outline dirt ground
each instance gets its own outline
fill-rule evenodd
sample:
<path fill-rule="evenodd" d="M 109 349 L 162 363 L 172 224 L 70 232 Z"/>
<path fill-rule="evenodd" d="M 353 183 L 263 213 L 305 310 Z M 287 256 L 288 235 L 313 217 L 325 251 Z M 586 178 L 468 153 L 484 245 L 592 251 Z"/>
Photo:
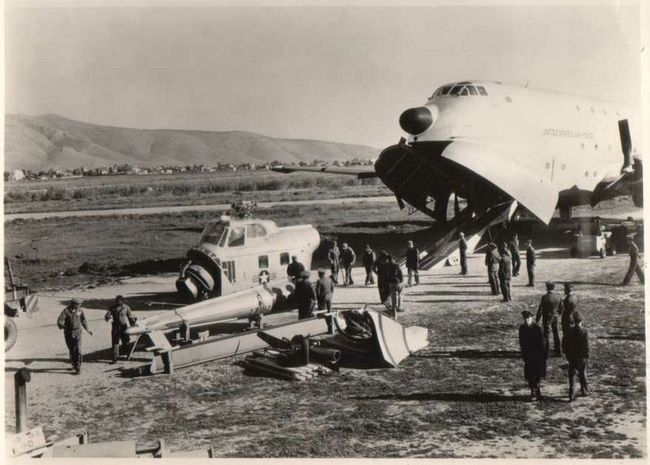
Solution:
<path fill-rule="evenodd" d="M 146 353 L 137 353 L 134 361 L 108 365 L 109 325 L 102 320 L 105 309 L 115 294 L 122 293 L 140 318 L 165 309 L 165 304 L 144 305 L 145 301 L 166 302 L 173 298 L 173 275 L 143 276 L 87 287 L 41 294 L 41 312 L 19 320 L 19 337 L 16 346 L 6 354 L 5 383 L 6 433 L 14 432 L 13 377 L 15 370 L 27 366 L 33 373 L 28 389 L 28 427 L 42 425 L 47 435 L 67 436 L 87 429 L 92 441 L 132 439 L 143 443 L 162 438 L 171 450 L 196 449 L 212 445 L 221 457 L 364 457 L 647 458 L 644 305 L 644 288 L 635 281 L 628 287 L 618 287 L 627 266 L 627 256 L 570 260 L 567 251 L 550 248 L 539 250 L 537 287 L 527 289 L 525 274 L 513 279 L 513 304 L 505 304 L 489 293 L 482 255 L 472 255 L 469 261 L 469 276 L 460 277 L 456 266 L 422 273 L 421 285 L 405 289 L 405 313 L 399 314 L 402 324 L 428 327 L 430 346 L 403 361 L 398 369 L 342 369 L 339 374 L 297 383 L 245 374 L 235 358 L 179 370 L 172 375 L 132 378 L 121 376 L 122 369 L 146 364 Z M 568 403 L 567 360 L 552 357 L 542 389 L 545 400 L 529 403 L 517 341 L 522 309 L 535 309 L 547 279 L 575 282 L 586 327 L 591 333 L 590 396 Z M 54 322 L 65 301 L 74 295 L 81 298 L 94 336 L 84 335 L 85 362 L 81 376 L 72 376 L 62 335 Z M 336 308 L 356 308 L 368 302 L 377 309 L 377 290 L 359 285 L 335 290 Z M 295 312 L 274 315 L 278 322 L 297 318 Z M 356 282 L 363 282 L 361 270 L 356 270 Z"/>

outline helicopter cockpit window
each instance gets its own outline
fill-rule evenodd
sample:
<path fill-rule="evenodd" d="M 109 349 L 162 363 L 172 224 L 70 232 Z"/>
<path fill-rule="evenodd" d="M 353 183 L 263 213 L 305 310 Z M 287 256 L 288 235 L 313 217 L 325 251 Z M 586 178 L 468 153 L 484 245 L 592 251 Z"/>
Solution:
<path fill-rule="evenodd" d="M 245 229 L 242 227 L 232 227 L 230 233 L 228 240 L 228 247 L 235 247 L 244 245 L 245 235 Z"/>
<path fill-rule="evenodd" d="M 218 222 L 216 223 L 208 224 L 204 230 L 201 238 L 201 242 L 205 242 L 216 245 L 223 245 L 223 240 L 225 236 L 227 229 L 222 223 Z"/>
<path fill-rule="evenodd" d="M 249 238 L 259 238 L 264 237 L 267 235 L 266 231 L 264 227 L 258 224 L 252 224 L 246 226 L 246 236 Z"/>

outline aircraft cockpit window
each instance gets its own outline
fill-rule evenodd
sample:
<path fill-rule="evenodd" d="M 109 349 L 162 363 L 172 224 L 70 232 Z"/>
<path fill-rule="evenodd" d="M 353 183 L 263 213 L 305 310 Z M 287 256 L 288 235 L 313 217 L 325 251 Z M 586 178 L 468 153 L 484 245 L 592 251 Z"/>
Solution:
<path fill-rule="evenodd" d="M 246 236 L 249 238 L 257 238 L 264 237 L 267 235 L 266 231 L 264 227 L 258 224 L 252 224 L 246 226 Z"/>
<path fill-rule="evenodd" d="M 488 94 L 486 90 L 483 86 L 477 86 L 478 91 L 480 95 L 487 96 Z"/>
<path fill-rule="evenodd" d="M 245 235 L 245 229 L 242 227 L 232 227 L 230 233 L 228 240 L 228 247 L 235 247 L 244 245 Z"/>
<path fill-rule="evenodd" d="M 463 87 L 459 93 L 458 95 L 463 96 L 467 96 L 469 95 L 469 91 L 468 91 L 467 87 Z"/>
<path fill-rule="evenodd" d="M 478 95 L 478 93 L 475 87 L 473 86 L 466 86 L 466 89 L 468 89 L 470 95 Z"/>
<path fill-rule="evenodd" d="M 227 232 L 227 228 L 221 223 L 214 223 L 206 226 L 206 227 L 201 238 L 201 242 L 205 242 L 216 245 L 223 245 L 223 241 Z"/>
<path fill-rule="evenodd" d="M 461 86 L 454 86 L 449 93 L 449 95 L 459 95 L 461 91 L 464 88 Z"/>

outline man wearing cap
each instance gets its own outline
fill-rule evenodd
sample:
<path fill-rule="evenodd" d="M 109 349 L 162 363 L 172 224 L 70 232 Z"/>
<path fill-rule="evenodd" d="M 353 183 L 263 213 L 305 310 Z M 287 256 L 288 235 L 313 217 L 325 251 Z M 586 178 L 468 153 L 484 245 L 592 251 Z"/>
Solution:
<path fill-rule="evenodd" d="M 498 273 L 499 282 L 504 302 L 512 302 L 510 284 L 512 271 L 511 258 L 505 244 L 502 244 L 499 251 L 500 255 Z"/>
<path fill-rule="evenodd" d="M 576 310 L 573 314 L 574 325 L 568 331 L 563 341 L 565 354 L 569 364 L 568 370 L 569 380 L 569 401 L 573 401 L 575 397 L 574 380 L 577 371 L 581 389 L 582 396 L 587 396 L 589 392 L 586 376 L 586 372 L 589 356 L 589 335 L 587 331 L 583 326 L 581 314 Z"/>
<path fill-rule="evenodd" d="M 535 269 L 536 259 L 535 250 L 532 244 L 532 240 L 528 240 L 527 243 L 526 256 L 526 260 L 528 279 L 528 287 L 534 287 L 535 277 Z"/>
<path fill-rule="evenodd" d="M 565 337 L 573 323 L 573 313 L 577 310 L 578 298 L 576 294 L 574 285 L 565 282 L 564 289 L 565 296 L 560 305 L 561 317 L 561 323 L 563 338 Z"/>
<path fill-rule="evenodd" d="M 82 327 L 92 336 L 93 333 L 88 329 L 86 318 L 83 311 L 80 307 L 80 300 L 73 298 L 68 306 L 62 311 L 57 320 L 57 326 L 64 331 L 64 336 L 66 345 L 69 351 L 70 361 L 76 375 L 80 374 L 82 361 L 81 343 L 82 337 Z"/>
<path fill-rule="evenodd" d="M 294 254 L 291 258 L 291 263 L 287 267 L 287 274 L 293 281 L 297 280 L 305 269 L 304 265 L 298 261 L 298 257 Z"/>
<path fill-rule="evenodd" d="M 316 295 L 314 287 L 309 279 L 310 274 L 308 271 L 304 270 L 299 276 L 295 285 L 294 295 L 298 309 L 298 315 L 299 319 L 303 319 L 311 317 L 316 303 Z"/>
<path fill-rule="evenodd" d="M 331 273 L 331 277 L 334 283 L 338 285 L 338 280 L 340 265 L 340 250 L 337 245 L 337 241 L 333 241 L 332 248 L 328 252 L 328 260 L 330 264 Z"/>
<path fill-rule="evenodd" d="M 460 263 L 461 270 L 460 275 L 467 275 L 467 252 L 468 246 L 463 232 L 459 232 L 459 238 L 458 245 L 459 249 Z"/>
<path fill-rule="evenodd" d="M 519 251 L 519 242 L 517 234 L 514 234 L 511 241 L 508 244 L 508 248 L 510 252 L 512 259 L 512 274 L 514 277 L 518 276 L 521 264 L 521 261 Z"/>
<path fill-rule="evenodd" d="M 630 261 L 629 267 L 627 272 L 621 285 L 627 285 L 630 283 L 635 271 L 640 281 L 644 285 L 644 273 L 639 263 L 639 249 L 634 240 L 632 235 L 628 235 L 628 242 Z"/>
<path fill-rule="evenodd" d="M 533 314 L 528 311 L 523 311 L 522 315 L 524 322 L 519 329 L 519 342 L 521 353 L 524 363 L 524 375 L 531 391 L 531 400 L 541 400 L 540 380 L 546 376 L 546 359 L 544 351 L 543 333 L 541 329 L 533 320 Z"/>
<path fill-rule="evenodd" d="M 388 254 L 387 259 L 387 279 L 390 293 L 391 307 L 394 315 L 399 311 L 404 311 L 401 307 L 401 296 L 403 288 L 403 273 L 399 264 L 395 262 L 392 256 Z"/>
<path fill-rule="evenodd" d="M 373 268 L 375 273 L 377 274 L 377 285 L 381 303 L 388 307 L 388 301 L 390 294 L 390 290 L 388 282 L 388 258 L 389 254 L 385 251 L 379 251 L 379 257 L 376 261 Z"/>
<path fill-rule="evenodd" d="M 362 262 L 366 272 L 365 285 L 374 285 L 373 268 L 376 260 L 376 256 L 370 245 L 366 245 L 364 254 L 362 258 Z"/>
<path fill-rule="evenodd" d="M 116 363 L 119 356 L 121 342 L 125 353 L 128 354 L 129 337 L 125 332 L 135 320 L 132 314 L 129 306 L 125 304 L 122 296 L 118 295 L 115 300 L 114 304 L 110 306 L 104 317 L 106 321 L 112 321 L 111 329 L 112 351 L 113 356 L 112 363 Z"/>
<path fill-rule="evenodd" d="M 347 243 L 343 243 L 340 254 L 340 263 L 343 270 L 343 285 L 352 285 L 354 284 L 352 276 L 352 267 L 356 260 L 356 255 L 352 248 L 349 247 Z"/>
<path fill-rule="evenodd" d="M 318 270 L 318 279 L 316 282 L 316 287 L 315 291 L 318 310 L 324 310 L 331 311 L 331 306 L 334 289 L 334 284 L 331 278 L 325 275 L 325 270 Z M 331 317 L 326 317 L 326 321 L 328 326 L 328 333 L 332 334 L 332 321 Z"/>
<path fill-rule="evenodd" d="M 411 287 L 414 278 L 415 282 L 415 286 L 419 284 L 419 276 L 418 272 L 419 264 L 419 251 L 414 245 L 413 241 L 409 240 L 407 244 L 406 257 L 406 266 L 408 274 L 408 286 Z"/>
<path fill-rule="evenodd" d="M 555 284 L 552 282 L 546 282 L 547 293 L 542 296 L 538 309 L 536 317 L 536 323 L 542 322 L 545 350 L 545 357 L 548 358 L 550 353 L 549 334 L 552 329 L 553 335 L 554 356 L 561 356 L 560 342 L 557 317 L 560 313 L 561 297 L 554 292 Z"/>
<path fill-rule="evenodd" d="M 491 290 L 493 295 L 499 295 L 499 284 L 498 273 L 500 256 L 495 243 L 490 241 L 487 246 L 486 251 L 485 264 L 487 268 L 488 278 Z"/>

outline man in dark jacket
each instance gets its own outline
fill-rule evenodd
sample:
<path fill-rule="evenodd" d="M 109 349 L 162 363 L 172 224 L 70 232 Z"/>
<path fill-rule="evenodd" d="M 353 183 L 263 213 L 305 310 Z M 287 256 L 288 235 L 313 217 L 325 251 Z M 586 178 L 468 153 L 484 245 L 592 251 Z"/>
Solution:
<path fill-rule="evenodd" d="M 340 250 L 337 245 L 337 241 L 333 241 L 332 248 L 328 252 L 328 260 L 330 264 L 331 272 L 331 277 L 334 283 L 334 284 L 338 284 L 338 280 L 340 265 Z"/>
<path fill-rule="evenodd" d="M 391 255 L 388 255 L 387 260 L 387 279 L 389 287 L 391 303 L 391 307 L 395 316 L 397 311 L 404 311 L 401 307 L 401 296 L 403 288 L 403 274 L 401 268 L 398 263 L 396 263 Z"/>
<path fill-rule="evenodd" d="M 295 286 L 294 295 L 298 309 L 298 314 L 299 320 L 311 317 L 312 316 L 316 301 L 316 296 L 314 287 L 309 279 L 310 275 L 308 271 L 303 271 L 299 276 Z"/>
<path fill-rule="evenodd" d="M 504 243 L 499 250 L 500 253 L 499 268 L 498 274 L 501 291 L 504 302 L 512 302 L 510 285 L 512 270 L 511 257 Z"/>
<path fill-rule="evenodd" d="M 512 240 L 509 242 L 508 247 L 511 255 L 512 261 L 512 274 L 514 277 L 518 276 L 521 264 L 521 261 L 519 251 L 519 242 L 517 234 L 514 234 Z"/>
<path fill-rule="evenodd" d="M 104 317 L 107 322 L 112 320 L 111 331 L 111 336 L 113 355 L 112 362 L 116 363 L 119 356 L 120 348 L 120 342 L 122 342 L 123 350 L 128 355 L 129 336 L 125 333 L 135 319 L 132 315 L 130 307 L 125 304 L 122 296 L 118 295 L 115 300 L 114 304 L 110 306 Z"/>
<path fill-rule="evenodd" d="M 564 283 L 564 290 L 565 296 L 561 303 L 560 309 L 561 313 L 561 323 L 563 338 L 565 337 L 573 323 L 573 313 L 577 310 L 578 298 L 575 292 L 575 287 L 569 283 Z"/>
<path fill-rule="evenodd" d="M 535 269 L 536 259 L 535 250 L 532 245 L 532 240 L 527 240 L 526 260 L 528 279 L 528 287 L 534 287 L 535 277 Z"/>
<path fill-rule="evenodd" d="M 87 322 L 84 312 L 80 307 L 80 301 L 74 297 L 68 306 L 62 311 L 57 320 L 57 326 L 64 331 L 64 336 L 66 345 L 69 351 L 70 361 L 74 370 L 75 375 L 80 374 L 82 361 L 82 352 L 81 348 L 82 334 L 82 327 L 92 336 L 93 332 L 88 329 Z"/>
<path fill-rule="evenodd" d="M 536 317 L 536 323 L 542 322 L 545 350 L 545 357 L 548 358 L 550 353 L 549 334 L 552 330 L 554 345 L 554 356 L 561 356 L 560 342 L 557 318 L 561 311 L 560 306 L 562 300 L 560 296 L 554 293 L 555 284 L 552 282 L 546 282 L 547 293 L 542 296 L 538 309 Z"/>
<path fill-rule="evenodd" d="M 287 274 L 294 282 L 298 280 L 300 276 L 305 270 L 305 268 L 303 264 L 299 262 L 297 256 L 294 254 L 291 258 L 291 263 L 287 267 Z"/>
<path fill-rule="evenodd" d="M 460 264 L 461 270 L 460 275 L 467 275 L 467 252 L 468 246 L 463 232 L 459 232 L 459 239 L 458 244 L 459 248 Z"/>
<path fill-rule="evenodd" d="M 379 256 L 374 265 L 373 269 L 377 276 L 377 284 L 381 303 L 388 307 L 388 301 L 390 294 L 390 290 L 388 282 L 388 253 L 385 251 L 380 251 Z"/>
<path fill-rule="evenodd" d="M 569 375 L 569 401 L 574 401 L 574 380 L 576 372 L 578 373 L 582 396 L 587 396 L 589 392 L 586 376 L 586 372 L 589 356 L 589 335 L 586 329 L 583 328 L 582 321 L 582 316 L 576 310 L 573 314 L 574 325 L 570 328 L 564 339 L 564 349 L 569 365 L 568 373 Z"/>
<path fill-rule="evenodd" d="M 488 278 L 491 290 L 493 295 L 499 295 L 499 285 L 498 272 L 500 256 L 496 245 L 492 242 L 488 243 L 486 251 L 485 264 L 487 268 Z"/>
<path fill-rule="evenodd" d="M 362 258 L 362 262 L 366 272 L 365 285 L 374 285 L 373 268 L 376 260 L 376 256 L 370 245 L 366 245 L 364 254 Z"/>
<path fill-rule="evenodd" d="M 541 329 L 533 320 L 533 315 L 528 311 L 522 311 L 524 322 L 519 329 L 519 342 L 521 353 L 524 363 L 524 375 L 531 391 L 531 400 L 537 399 L 541 400 L 540 380 L 546 376 L 546 358 L 544 352 L 543 334 Z"/>
<path fill-rule="evenodd" d="M 627 272 L 621 285 L 627 285 L 630 283 L 635 271 L 640 281 L 644 285 L 644 273 L 642 268 L 639 263 L 639 249 L 633 239 L 633 236 L 628 236 L 628 242 L 630 261 L 629 267 Z"/>
<path fill-rule="evenodd" d="M 406 256 L 406 266 L 408 274 L 408 286 L 411 287 L 414 277 L 415 285 L 419 285 L 419 275 L 418 271 L 419 267 L 419 253 L 418 249 L 414 246 L 413 241 L 408 241 L 407 245 Z"/>
<path fill-rule="evenodd" d="M 353 249 L 349 247 L 347 243 L 343 243 L 340 254 L 340 263 L 343 270 L 343 285 L 352 285 L 354 284 L 352 276 L 352 267 L 356 261 L 356 255 Z"/>

